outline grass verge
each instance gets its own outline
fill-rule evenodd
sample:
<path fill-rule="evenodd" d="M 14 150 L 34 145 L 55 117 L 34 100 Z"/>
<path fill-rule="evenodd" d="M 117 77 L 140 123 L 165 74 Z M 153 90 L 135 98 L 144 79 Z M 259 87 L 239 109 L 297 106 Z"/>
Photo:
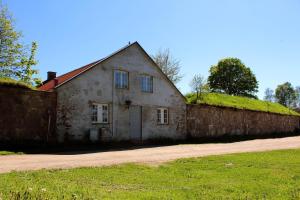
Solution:
<path fill-rule="evenodd" d="M 249 153 L 237 154 L 190 159 L 182 159 L 163 165 L 156 167 L 130 164 L 106 167 L 92 168 L 82 168 L 66 170 L 45 170 L 30 172 L 16 172 L 5 174 L 0 174 L 0 198 L 5 199 L 122 199 L 300 199 L 300 149 L 296 150 L 286 150 L 256 153 Z"/>
<path fill-rule="evenodd" d="M 215 106 L 229 107 L 233 108 L 249 110 L 275 113 L 289 115 L 293 115 L 300 116 L 300 114 L 280 104 L 254 99 L 244 97 L 234 96 L 224 94 L 214 93 L 204 93 L 206 94 L 202 94 L 200 99 L 196 101 L 196 95 L 194 94 L 190 94 L 186 95 L 188 103 L 192 103 L 205 104 Z"/>

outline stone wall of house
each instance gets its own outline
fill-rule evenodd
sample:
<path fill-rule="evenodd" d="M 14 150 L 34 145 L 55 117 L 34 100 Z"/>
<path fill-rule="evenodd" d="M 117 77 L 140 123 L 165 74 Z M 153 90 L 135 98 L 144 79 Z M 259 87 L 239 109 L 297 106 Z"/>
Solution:
<path fill-rule="evenodd" d="M 56 108 L 56 93 L 52 92 L 47 92 L 37 91 L 25 89 L 0 86 L 0 140 L 4 145 L 7 141 L 20 143 L 33 142 L 51 142 L 55 141 Z"/>
<path fill-rule="evenodd" d="M 175 139 L 184 139 L 186 135 L 186 115 L 186 107 L 185 100 L 177 90 L 169 83 L 167 79 L 162 73 L 137 45 L 133 45 L 125 50 L 121 51 L 108 59 L 98 64 L 94 67 L 69 81 L 57 88 L 57 133 L 59 142 L 90 140 L 91 130 L 97 130 L 99 134 L 99 140 L 114 141 L 122 141 L 135 140 L 131 130 L 131 122 L 132 116 L 136 117 L 137 113 L 132 112 L 137 106 L 141 111 L 141 119 L 135 121 L 139 121 L 141 127 L 140 140 L 145 140 L 166 138 Z M 108 104 L 108 123 L 93 123 L 91 117 L 93 103 Z M 120 70 L 128 72 L 129 89 L 117 89 L 114 85 L 114 70 Z M 153 77 L 153 93 L 141 92 L 140 78 L 143 75 L 149 75 Z M 169 117 L 168 124 L 161 125 L 157 123 L 157 108 L 167 108 L 169 112 Z M 126 101 L 130 101 L 130 105 L 126 105 Z"/>
<path fill-rule="evenodd" d="M 283 115 L 271 113 L 237 109 L 231 108 L 220 107 L 205 105 L 187 105 L 187 132 L 190 136 L 195 138 L 210 137 L 218 137 L 226 135 L 264 135 L 280 133 L 289 133 L 293 132 L 299 128 L 300 124 L 300 117 L 295 116 Z"/>

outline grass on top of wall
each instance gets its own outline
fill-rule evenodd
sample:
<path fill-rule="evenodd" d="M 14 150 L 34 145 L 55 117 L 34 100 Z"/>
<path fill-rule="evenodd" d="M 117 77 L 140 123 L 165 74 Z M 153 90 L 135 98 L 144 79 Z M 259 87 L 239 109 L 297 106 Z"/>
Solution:
<path fill-rule="evenodd" d="M 158 166 L 149 166 L 133 164 L 116 165 L 107 167 L 84 168 L 57 170 L 46 170 L 23 172 L 15 172 L 4 174 L 0 174 L 0 199 L 98 199 L 246 199 L 276 199 L 280 200 L 289 199 L 300 199 L 300 149 L 296 150 L 286 150 L 266 152 L 236 154 L 187 159 L 182 159 Z"/>
<path fill-rule="evenodd" d="M 36 89 L 32 86 L 25 83 L 21 81 L 19 81 L 9 78 L 0 78 L 0 86 L 5 86 L 7 87 L 20 88 L 34 90 Z"/>
<path fill-rule="evenodd" d="M 275 113 L 289 115 L 295 115 L 300 116 L 300 114 L 278 103 L 274 103 L 245 97 L 226 95 L 228 94 L 210 93 L 206 93 L 202 94 L 200 99 L 196 101 L 196 94 L 190 94 L 186 95 L 186 96 L 188 103 L 206 104 L 208 105 L 217 106 L 221 106 L 248 110 L 259 111 Z"/>
<path fill-rule="evenodd" d="M 0 151 L 0 156 L 9 155 L 17 155 L 15 154 L 19 155 L 24 153 L 21 152 L 17 152 L 9 151 Z"/>

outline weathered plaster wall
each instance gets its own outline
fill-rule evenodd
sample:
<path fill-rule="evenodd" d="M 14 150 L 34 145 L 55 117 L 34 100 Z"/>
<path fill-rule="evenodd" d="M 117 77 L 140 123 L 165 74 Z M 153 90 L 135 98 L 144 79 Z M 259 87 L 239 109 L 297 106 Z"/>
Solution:
<path fill-rule="evenodd" d="M 55 141 L 55 118 L 56 112 L 56 93 L 52 92 L 43 92 L 17 88 L 3 87 L 0 86 L 0 141 L 24 142 L 29 141 Z"/>
<path fill-rule="evenodd" d="M 135 44 L 130 47 L 82 74 L 72 80 L 57 88 L 58 98 L 58 107 L 57 132 L 61 142 L 66 139 L 75 140 L 80 140 L 84 138 L 88 138 L 90 128 L 98 128 L 105 127 L 106 140 L 130 140 L 130 135 L 129 130 L 130 126 L 129 117 L 129 108 L 125 104 L 125 100 L 131 100 L 131 106 L 142 106 L 142 139 L 159 138 L 169 137 L 170 138 L 184 138 L 186 129 L 185 124 L 185 104 L 184 100 L 174 87 L 170 85 L 162 74 L 144 54 L 140 48 Z M 91 119 L 91 106 L 92 102 L 109 104 L 109 124 L 92 124 Z M 113 74 L 116 69 L 124 70 L 129 72 L 129 89 L 118 89 L 114 88 L 113 79 Z M 139 79 L 142 74 L 147 74 L 153 76 L 153 93 L 145 93 L 141 92 Z M 156 109 L 160 107 L 165 107 L 169 108 L 169 125 L 158 125 L 156 121 L 157 120 Z"/>
<path fill-rule="evenodd" d="M 287 133 L 295 131 L 295 129 L 299 129 L 300 121 L 300 117 L 294 116 L 282 115 L 263 112 L 259 112 L 246 110 L 242 110 L 230 108 L 219 107 L 204 105 L 187 105 L 187 126 L 188 134 L 193 137 L 197 138 L 204 137 L 216 137 L 226 135 L 258 135 L 278 133 Z"/>

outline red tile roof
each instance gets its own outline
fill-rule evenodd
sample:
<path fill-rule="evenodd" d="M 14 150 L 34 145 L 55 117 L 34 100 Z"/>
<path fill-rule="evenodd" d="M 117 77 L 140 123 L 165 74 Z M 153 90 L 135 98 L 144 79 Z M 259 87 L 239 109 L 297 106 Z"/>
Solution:
<path fill-rule="evenodd" d="M 37 89 L 44 91 L 51 91 L 57 86 L 70 80 L 76 76 L 80 74 L 84 71 L 88 69 L 97 63 L 105 60 L 118 53 L 132 45 L 137 44 L 140 46 L 137 42 L 135 42 L 131 44 L 130 43 L 124 47 L 115 52 L 108 56 L 104 58 L 94 62 L 86 65 L 82 67 L 67 73 L 55 78 L 56 79 L 51 80 L 47 82 L 47 81 L 41 86 Z"/>
<path fill-rule="evenodd" d="M 69 72 L 60 76 L 56 77 L 56 78 L 49 81 L 44 84 L 37 89 L 39 90 L 46 91 L 50 91 L 52 90 L 58 85 L 70 79 L 79 74 L 90 67 L 98 61 L 94 61 L 96 62 L 93 62 L 84 66 Z"/>

